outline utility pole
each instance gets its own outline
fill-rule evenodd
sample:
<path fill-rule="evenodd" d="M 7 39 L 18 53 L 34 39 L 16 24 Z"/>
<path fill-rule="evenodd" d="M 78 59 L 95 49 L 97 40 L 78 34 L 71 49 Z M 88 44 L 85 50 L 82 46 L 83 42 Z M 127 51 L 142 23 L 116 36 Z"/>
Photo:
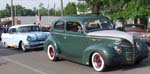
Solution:
<path fill-rule="evenodd" d="M 50 15 L 49 12 L 50 12 L 49 5 L 49 0 L 48 1 L 48 9 L 47 7 L 48 11 L 48 17 Z"/>
<path fill-rule="evenodd" d="M 61 16 L 64 16 L 64 12 L 63 5 L 63 0 L 61 0 Z"/>
<path fill-rule="evenodd" d="M 12 21 L 12 25 L 15 25 L 15 21 L 14 12 L 13 4 L 13 0 L 11 0 L 11 15 Z"/>
<path fill-rule="evenodd" d="M 54 4 L 54 16 L 56 16 L 56 14 L 55 3 Z"/>
<path fill-rule="evenodd" d="M 14 15 L 16 18 L 17 14 L 17 10 L 16 12 L 17 6 L 18 5 L 13 6 L 15 7 L 14 10 L 15 11 L 15 15 Z"/>

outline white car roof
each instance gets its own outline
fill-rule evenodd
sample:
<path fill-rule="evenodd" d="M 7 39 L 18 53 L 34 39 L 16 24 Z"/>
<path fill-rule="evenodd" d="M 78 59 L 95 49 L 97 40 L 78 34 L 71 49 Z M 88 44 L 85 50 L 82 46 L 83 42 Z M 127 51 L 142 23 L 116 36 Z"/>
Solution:
<path fill-rule="evenodd" d="M 24 26 L 37 26 L 39 25 L 31 24 L 23 24 L 19 25 L 16 25 L 9 28 L 18 28 Z"/>

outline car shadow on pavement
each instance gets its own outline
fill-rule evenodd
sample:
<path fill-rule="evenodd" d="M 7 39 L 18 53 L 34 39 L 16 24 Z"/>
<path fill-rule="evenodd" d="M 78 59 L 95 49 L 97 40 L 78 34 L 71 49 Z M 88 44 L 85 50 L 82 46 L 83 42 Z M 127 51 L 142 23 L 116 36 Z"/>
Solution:
<path fill-rule="evenodd" d="M 5 48 L 4 46 L 4 48 L 0 46 L 0 57 L 5 56 L 13 55 L 17 54 L 21 54 L 31 52 L 33 51 L 38 52 L 44 50 L 42 49 L 36 49 L 28 50 L 25 52 L 24 53 L 21 49 L 17 48 Z"/>
<path fill-rule="evenodd" d="M 36 52 L 45 50 L 42 48 L 37 48 L 35 49 L 31 49 L 26 51 L 26 52 L 30 52 L 35 51 Z M 22 49 L 17 48 L 20 50 Z"/>
<path fill-rule="evenodd" d="M 120 70 L 125 71 L 135 69 L 146 67 L 148 67 L 149 69 L 150 65 L 150 55 L 149 57 L 145 59 L 141 62 L 139 64 L 127 65 L 122 65 L 109 68 L 108 71 L 113 71 Z"/>
<path fill-rule="evenodd" d="M 0 63 L 0 66 L 6 65 L 10 62 L 2 62 L 4 63 Z"/>
<path fill-rule="evenodd" d="M 17 48 L 17 50 L 12 48 L 6 48 L 0 47 L 0 57 L 12 55 L 24 53 L 20 51 L 19 52 Z"/>
<path fill-rule="evenodd" d="M 36 52 L 43 50 L 43 48 L 35 49 L 28 50 L 25 52 L 24 53 L 21 49 L 17 48 L 7 48 L 3 46 L 1 42 L 0 43 L 0 57 L 12 55 L 18 54 L 29 53 L 27 52 L 38 51 Z"/>

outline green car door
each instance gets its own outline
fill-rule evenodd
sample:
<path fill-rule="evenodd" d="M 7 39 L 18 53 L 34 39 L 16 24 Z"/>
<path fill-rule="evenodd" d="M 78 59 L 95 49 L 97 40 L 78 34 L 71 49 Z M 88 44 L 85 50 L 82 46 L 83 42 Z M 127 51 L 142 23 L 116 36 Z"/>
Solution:
<path fill-rule="evenodd" d="M 66 30 L 64 35 L 63 36 L 63 40 L 64 38 L 62 46 L 63 49 L 61 50 L 64 55 L 77 58 L 81 58 L 82 56 L 82 54 L 84 50 L 86 47 L 86 43 L 85 34 L 84 36 L 83 31 L 80 24 L 77 22 L 67 22 L 66 25 Z"/>
<path fill-rule="evenodd" d="M 65 21 L 62 20 L 60 21 L 61 20 L 57 21 L 54 25 L 51 33 L 54 39 L 56 40 L 57 44 L 57 45 L 60 49 L 60 51 L 65 48 L 63 47 L 64 45 L 64 41 L 65 43 L 64 38 L 64 33 Z"/>

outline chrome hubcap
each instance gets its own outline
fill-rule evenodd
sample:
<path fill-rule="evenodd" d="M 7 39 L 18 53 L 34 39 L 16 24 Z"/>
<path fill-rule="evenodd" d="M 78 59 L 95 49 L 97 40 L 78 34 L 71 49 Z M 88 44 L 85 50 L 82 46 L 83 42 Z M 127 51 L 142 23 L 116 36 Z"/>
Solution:
<path fill-rule="evenodd" d="M 94 58 L 94 62 L 96 66 L 96 67 L 100 68 L 102 66 L 102 62 L 100 58 L 101 58 L 99 55 L 95 55 Z"/>
<path fill-rule="evenodd" d="M 50 57 L 54 57 L 54 50 L 51 46 L 49 49 Z"/>

